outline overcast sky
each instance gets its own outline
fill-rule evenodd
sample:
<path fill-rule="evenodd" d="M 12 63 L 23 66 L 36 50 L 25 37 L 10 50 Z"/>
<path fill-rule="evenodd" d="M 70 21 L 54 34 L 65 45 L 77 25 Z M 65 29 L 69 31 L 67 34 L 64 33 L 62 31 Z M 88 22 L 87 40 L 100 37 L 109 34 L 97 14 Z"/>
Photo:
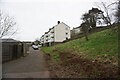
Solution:
<path fill-rule="evenodd" d="M 1 0 L 0 4 L 3 12 L 10 15 L 10 16 L 15 18 L 15 20 L 17 23 L 16 27 L 18 27 L 18 33 L 12 38 L 23 41 L 33 41 L 37 38 L 39 38 L 47 31 L 55 25 L 56 25 L 58 20 L 59 21 L 66 23 L 72 29 L 74 27 L 78 27 L 81 23 L 82 21 L 80 19 L 82 15 L 83 14 L 93 7 L 96 7 L 95 2 L 99 3 L 99 2 L 103 1 L 108 2 L 112 0 Z"/>

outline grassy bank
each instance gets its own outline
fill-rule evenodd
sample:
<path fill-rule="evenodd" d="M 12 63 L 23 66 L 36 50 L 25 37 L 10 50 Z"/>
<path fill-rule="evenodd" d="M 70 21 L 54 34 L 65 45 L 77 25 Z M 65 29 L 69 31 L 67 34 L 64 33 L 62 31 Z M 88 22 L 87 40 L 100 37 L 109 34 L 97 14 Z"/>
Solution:
<path fill-rule="evenodd" d="M 40 48 L 44 51 L 43 52 L 51 54 L 52 58 L 52 61 L 59 61 L 59 53 L 62 52 L 70 51 L 70 49 L 72 50 L 71 53 L 81 55 L 83 55 L 84 58 L 90 58 L 96 60 L 94 59 L 98 59 L 102 61 L 106 60 L 108 61 L 112 61 L 113 63 L 117 63 L 118 59 L 118 31 L 112 31 L 111 29 L 107 29 L 109 30 L 106 30 L 92 34 L 88 36 L 89 40 L 90 41 L 86 41 L 84 37 L 82 38 L 81 38 L 74 40 L 71 41 L 63 44 L 50 47 L 44 47 Z"/>
<path fill-rule="evenodd" d="M 50 71 L 52 75 L 52 77 L 65 78 L 114 78 L 118 77 L 117 70 L 118 72 L 117 64 L 118 66 L 118 30 L 114 31 L 110 30 L 112 29 L 108 29 L 106 30 L 92 34 L 88 35 L 89 41 L 86 41 L 84 37 L 75 40 L 69 41 L 69 42 L 58 45 L 57 45 L 50 47 L 41 47 L 42 51 L 47 54 L 50 54 L 49 67 Z"/>

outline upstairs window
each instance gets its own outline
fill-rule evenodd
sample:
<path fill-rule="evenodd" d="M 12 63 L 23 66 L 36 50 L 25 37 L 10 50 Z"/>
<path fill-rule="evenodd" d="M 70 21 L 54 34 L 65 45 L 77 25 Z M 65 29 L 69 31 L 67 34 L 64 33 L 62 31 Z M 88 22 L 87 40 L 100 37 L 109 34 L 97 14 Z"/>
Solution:
<path fill-rule="evenodd" d="M 68 30 L 68 28 L 65 29 Z"/>
<path fill-rule="evenodd" d="M 68 33 L 65 34 L 68 35 Z"/>
<path fill-rule="evenodd" d="M 54 33 L 54 31 L 50 32 L 53 33 Z"/>
<path fill-rule="evenodd" d="M 55 36 L 51 37 L 51 38 L 55 38 L 53 37 Z"/>

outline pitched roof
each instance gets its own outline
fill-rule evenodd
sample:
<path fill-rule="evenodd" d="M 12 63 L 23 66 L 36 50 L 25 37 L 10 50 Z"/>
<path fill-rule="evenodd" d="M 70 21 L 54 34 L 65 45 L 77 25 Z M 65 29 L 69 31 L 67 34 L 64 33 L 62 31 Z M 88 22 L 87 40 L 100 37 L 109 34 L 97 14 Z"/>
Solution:
<path fill-rule="evenodd" d="M 63 24 L 69 27 L 68 25 L 63 22 L 60 23 L 55 25 L 54 27 L 55 27 L 60 24 L 62 23 Z"/>

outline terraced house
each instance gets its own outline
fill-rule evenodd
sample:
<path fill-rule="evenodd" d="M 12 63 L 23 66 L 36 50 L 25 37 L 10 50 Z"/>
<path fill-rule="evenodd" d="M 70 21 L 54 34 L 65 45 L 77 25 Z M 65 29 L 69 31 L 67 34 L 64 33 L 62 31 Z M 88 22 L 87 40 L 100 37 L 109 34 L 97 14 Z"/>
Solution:
<path fill-rule="evenodd" d="M 48 30 L 50 31 L 46 32 L 45 33 L 45 34 L 41 36 L 40 41 L 41 45 L 44 46 L 50 46 L 61 43 L 66 40 L 69 39 L 70 39 L 70 27 L 64 23 L 59 21 L 57 22 L 59 23 Z"/>

